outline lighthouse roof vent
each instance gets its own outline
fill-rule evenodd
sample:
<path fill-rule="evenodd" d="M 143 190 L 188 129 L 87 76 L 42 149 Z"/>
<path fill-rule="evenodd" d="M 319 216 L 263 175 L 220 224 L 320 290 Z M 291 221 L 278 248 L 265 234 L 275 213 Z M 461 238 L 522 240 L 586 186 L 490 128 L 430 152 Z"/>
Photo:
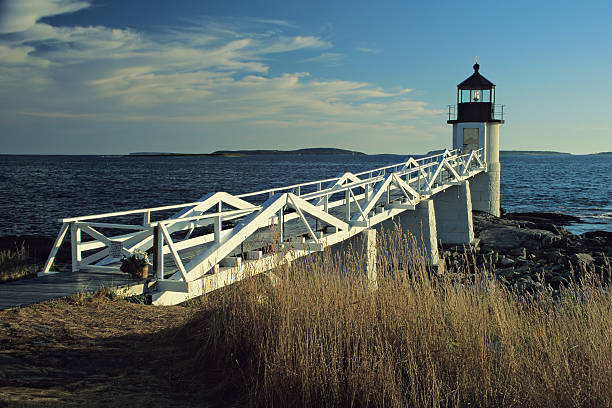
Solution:
<path fill-rule="evenodd" d="M 480 66 L 477 62 L 473 67 L 475 72 L 469 77 L 458 85 L 458 88 L 464 90 L 478 90 L 491 89 L 495 87 L 493 83 L 480 74 L 479 71 Z"/>

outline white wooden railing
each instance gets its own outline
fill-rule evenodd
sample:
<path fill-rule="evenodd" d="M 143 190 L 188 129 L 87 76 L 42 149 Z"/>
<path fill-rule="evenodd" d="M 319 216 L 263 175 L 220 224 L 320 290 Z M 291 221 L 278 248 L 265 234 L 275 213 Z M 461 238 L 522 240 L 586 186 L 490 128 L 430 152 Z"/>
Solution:
<path fill-rule="evenodd" d="M 349 172 L 336 177 L 237 195 L 221 192 L 208 194 L 195 202 L 61 219 L 62 226 L 42 272 L 49 273 L 58 250 L 69 230 L 72 255 L 72 271 L 118 271 L 120 258 L 131 255 L 135 251 L 153 251 L 156 277 L 161 287 L 187 290 L 188 283 L 197 280 L 205 274 L 218 272 L 220 267 L 239 267 L 241 260 L 263 263 L 265 248 L 273 245 L 282 247 L 289 241 L 294 250 L 304 254 L 335 244 L 407 210 L 413 210 L 420 201 L 485 170 L 483 148 L 466 154 L 456 150 L 444 152 L 419 159 L 409 158 L 403 162 L 354 174 Z M 164 260 L 169 256 L 177 269 L 164 271 Z M 142 222 L 137 223 L 121 221 L 126 218 L 142 217 Z M 246 253 L 243 248 L 246 242 L 249 247 Z M 169 216 L 165 215 L 174 210 L 179 211 Z M 232 223 L 224 229 L 223 222 Z M 272 226 L 275 231 L 274 236 L 269 232 Z M 193 237 L 197 229 L 201 235 Z"/>

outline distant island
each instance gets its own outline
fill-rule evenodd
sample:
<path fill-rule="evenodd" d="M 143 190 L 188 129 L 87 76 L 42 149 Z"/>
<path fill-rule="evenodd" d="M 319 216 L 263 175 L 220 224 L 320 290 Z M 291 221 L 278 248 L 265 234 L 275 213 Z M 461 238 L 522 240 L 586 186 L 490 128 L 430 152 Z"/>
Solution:
<path fill-rule="evenodd" d="M 239 157 L 259 155 L 274 155 L 285 154 L 308 155 L 364 155 L 366 153 L 336 148 L 304 148 L 306 149 L 288 150 L 221 150 L 210 153 L 175 153 L 153 152 L 138 152 L 130 153 L 129 156 L 184 156 L 205 156 L 212 157 L 216 156 L 229 157 Z"/>
<path fill-rule="evenodd" d="M 263 155 L 357 155 L 364 156 L 368 154 L 361 152 L 336 148 L 303 148 L 305 149 L 287 150 L 268 150 L 264 149 L 252 150 L 220 150 L 210 153 L 183 153 L 161 152 L 137 152 L 129 153 L 128 156 L 135 157 L 158 157 L 162 156 L 181 157 L 186 156 L 195 157 L 199 156 L 206 157 L 239 157 Z M 521 155 L 525 156 L 548 155 L 553 155 L 566 156 L 575 154 L 565 152 L 533 150 L 501 150 L 500 155 Z M 419 154 L 405 154 L 400 156 L 427 156 L 441 153 L 445 150 L 433 150 L 423 155 Z M 591 155 L 612 155 L 612 152 L 598 152 Z M 396 153 L 391 153 L 389 154 L 374 154 L 376 156 L 399 155 Z"/>
<path fill-rule="evenodd" d="M 502 150 L 501 149 L 500 154 L 504 154 L 525 155 L 573 155 L 570 153 L 553 151 L 549 151 L 525 150 L 526 151 L 520 150 Z"/>

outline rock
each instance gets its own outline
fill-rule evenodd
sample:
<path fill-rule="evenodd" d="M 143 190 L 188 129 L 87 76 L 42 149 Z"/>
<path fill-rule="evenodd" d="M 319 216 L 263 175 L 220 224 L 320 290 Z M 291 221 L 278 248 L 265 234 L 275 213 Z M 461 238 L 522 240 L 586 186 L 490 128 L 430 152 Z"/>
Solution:
<path fill-rule="evenodd" d="M 510 254 L 513 256 L 522 257 L 520 256 L 525 257 L 526 255 L 526 250 L 523 246 L 522 248 L 515 248 L 510 251 Z"/>
<path fill-rule="evenodd" d="M 612 234 L 595 232 L 575 235 L 559 226 L 579 221 L 578 218 L 561 214 L 543 213 L 534 213 L 512 214 L 507 217 L 496 218 L 490 214 L 474 211 L 473 214 L 475 238 L 480 240 L 481 253 L 475 259 L 481 269 L 493 270 L 496 265 L 495 275 L 502 284 L 530 292 L 541 288 L 558 295 L 560 287 L 567 286 L 573 282 L 579 285 L 584 269 L 592 269 L 609 281 L 611 278 L 605 257 L 612 259 L 612 245 L 610 241 Z M 451 251 L 457 265 L 457 270 L 468 271 L 465 264 L 466 260 L 462 254 Z M 458 273 L 465 278 L 470 278 L 464 273 Z"/>
<path fill-rule="evenodd" d="M 585 253 L 578 253 L 574 255 L 573 259 L 580 264 L 586 265 L 590 265 L 594 262 L 594 258 L 589 254 Z"/>
<path fill-rule="evenodd" d="M 610 243 L 612 243 L 612 232 L 606 231 L 590 231 L 582 234 L 581 236 L 587 238 L 591 239 L 596 238 L 603 238 L 603 241 L 608 243 L 611 247 Z"/>
<path fill-rule="evenodd" d="M 514 269 L 513 267 L 509 267 L 509 268 L 500 269 L 495 271 L 496 276 L 500 276 L 506 279 L 511 279 L 514 275 Z"/>
<path fill-rule="evenodd" d="M 546 222 L 558 225 L 570 225 L 573 223 L 582 221 L 577 217 L 569 215 L 557 213 L 541 212 L 525 212 L 523 213 L 509 213 L 505 215 L 506 219 L 516 220 L 531 221 L 535 223 L 541 223 Z"/>
<path fill-rule="evenodd" d="M 560 265 L 554 265 L 551 267 L 551 271 L 554 272 L 559 272 L 563 270 L 563 267 Z"/>
<path fill-rule="evenodd" d="M 569 286 L 569 283 L 567 279 L 566 280 L 563 276 L 557 275 L 553 275 L 549 281 L 549 282 L 554 289 L 559 289 L 560 285 L 562 285 L 566 287 Z"/>
<path fill-rule="evenodd" d="M 482 231 L 479 236 L 484 246 L 499 248 L 507 251 L 522 247 L 537 249 L 545 238 L 549 238 L 552 242 L 553 237 L 557 238 L 553 233 L 543 230 L 519 229 L 515 227 L 502 225 L 496 228 L 492 228 Z"/>
<path fill-rule="evenodd" d="M 518 258 L 516 259 L 515 260 L 515 265 L 518 266 L 523 266 L 528 264 L 528 261 L 526 259 L 522 258 Z"/>
<path fill-rule="evenodd" d="M 529 266 L 525 265 L 515 268 L 515 273 L 520 274 L 524 274 L 528 272 L 530 272 L 530 270 Z"/>

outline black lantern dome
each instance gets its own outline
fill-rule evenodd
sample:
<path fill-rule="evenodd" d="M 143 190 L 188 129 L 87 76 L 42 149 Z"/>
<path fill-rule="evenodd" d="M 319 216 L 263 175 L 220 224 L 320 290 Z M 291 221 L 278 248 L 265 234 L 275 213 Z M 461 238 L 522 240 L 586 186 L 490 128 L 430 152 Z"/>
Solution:
<path fill-rule="evenodd" d="M 495 84 L 490 81 L 479 73 L 480 65 L 477 63 L 473 64 L 474 73 L 457 86 L 457 107 L 456 112 L 452 112 L 454 107 L 449 106 L 449 118 L 448 123 L 467 122 L 503 122 L 503 119 L 495 119 Z M 452 119 L 453 113 L 456 113 L 456 117 Z"/>

